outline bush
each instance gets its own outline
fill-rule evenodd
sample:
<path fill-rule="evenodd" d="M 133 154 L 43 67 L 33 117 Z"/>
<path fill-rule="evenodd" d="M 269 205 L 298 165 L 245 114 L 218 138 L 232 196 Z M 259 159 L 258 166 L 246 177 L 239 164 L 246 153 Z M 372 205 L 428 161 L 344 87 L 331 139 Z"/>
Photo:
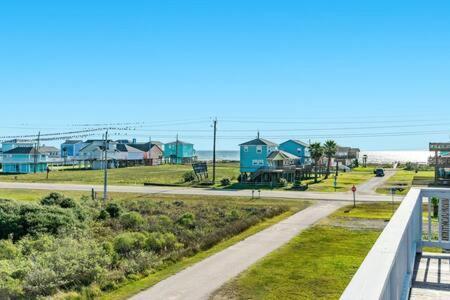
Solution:
<path fill-rule="evenodd" d="M 0 240 L 0 260 L 7 259 L 13 259 L 19 255 L 19 251 L 16 246 L 15 246 L 11 240 Z"/>
<path fill-rule="evenodd" d="M 144 223 L 144 220 L 140 214 L 136 212 L 129 212 L 121 215 L 120 220 L 120 222 L 124 228 L 129 229 L 135 229 L 140 226 Z"/>
<path fill-rule="evenodd" d="M 91 240 L 83 236 L 69 237 L 57 238 L 49 237 L 50 242 L 41 251 L 32 250 L 33 256 L 33 261 L 26 273 L 23 279 L 23 285 L 25 294 L 32 297 L 29 298 L 52 295 L 57 289 L 83 285 L 87 286 L 91 284 L 97 279 L 105 274 L 107 267 L 111 264 L 111 259 L 104 250 L 95 240 Z M 24 239 L 23 243 L 27 243 L 31 241 Z"/>
<path fill-rule="evenodd" d="M 121 212 L 121 208 L 118 204 L 114 203 L 110 203 L 106 206 L 105 210 L 107 211 L 111 218 L 116 218 L 120 216 Z"/>
<path fill-rule="evenodd" d="M 227 214 L 226 219 L 229 222 L 233 222 L 239 219 L 240 219 L 241 216 L 237 210 L 232 210 Z"/>
<path fill-rule="evenodd" d="M 139 250 L 143 248 L 145 241 L 145 235 L 141 233 L 137 232 L 126 232 L 119 235 L 115 238 L 113 243 L 115 251 L 120 254 L 125 255 L 129 254 L 131 251 L 135 250 Z"/>
<path fill-rule="evenodd" d="M 183 174 L 183 178 L 184 182 L 191 182 L 195 180 L 195 173 L 192 171 L 188 171 Z"/>
<path fill-rule="evenodd" d="M 101 210 L 97 218 L 100 220 L 105 220 L 109 217 L 109 213 L 105 210 Z"/>
<path fill-rule="evenodd" d="M 222 186 L 227 186 L 231 184 L 231 179 L 227 177 L 223 178 L 222 177 L 221 182 L 220 180 Z"/>
<path fill-rule="evenodd" d="M 55 192 L 51 193 L 40 201 L 42 205 L 55 205 L 59 206 L 63 208 L 73 208 L 77 205 L 73 199 L 64 197 L 64 195 Z"/>
<path fill-rule="evenodd" d="M 59 207 L 38 205 L 34 203 L 25 203 L 9 200 L 0 200 L 0 239 L 4 239 L 12 235 L 14 239 L 18 239 L 23 236 L 30 234 L 49 233 L 54 234 L 58 233 L 61 229 L 76 227 L 81 225 L 78 218 L 72 210 L 63 209 Z"/>
<path fill-rule="evenodd" d="M 149 236 L 146 241 L 146 245 L 147 249 L 148 249 L 155 252 L 160 253 L 164 251 L 169 251 L 175 249 L 177 245 L 177 240 L 174 234 L 172 233 L 166 233 L 154 232 L 149 235 Z"/>
<path fill-rule="evenodd" d="M 282 187 L 286 187 L 288 183 L 286 179 L 284 178 L 280 178 L 279 181 L 279 185 Z"/>
<path fill-rule="evenodd" d="M 178 219 L 177 223 L 185 227 L 192 228 L 196 227 L 195 226 L 195 218 L 193 214 L 191 213 L 185 213 Z"/>

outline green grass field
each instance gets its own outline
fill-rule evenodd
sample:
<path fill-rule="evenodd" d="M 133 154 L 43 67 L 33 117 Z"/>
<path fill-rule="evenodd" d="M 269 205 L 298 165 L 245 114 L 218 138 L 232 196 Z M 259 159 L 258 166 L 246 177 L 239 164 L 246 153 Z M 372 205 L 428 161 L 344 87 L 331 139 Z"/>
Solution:
<path fill-rule="evenodd" d="M 146 166 L 112 169 L 108 170 L 109 177 L 109 184 L 116 185 L 143 185 L 144 183 L 168 185 L 193 186 L 197 185 L 197 182 L 185 183 L 183 180 L 183 174 L 193 169 L 190 165 L 163 165 L 159 166 Z M 23 182 L 46 183 L 64 183 L 87 184 L 103 184 L 103 170 L 87 170 L 79 169 L 65 168 L 51 172 L 48 180 L 45 173 L 10 175 L 0 174 L 0 182 Z M 321 179 L 316 185 L 311 179 L 303 182 L 309 184 L 309 190 L 322 192 L 349 191 L 353 184 L 359 184 L 371 178 L 374 174 L 365 169 L 361 171 L 348 172 L 339 174 L 337 188 L 334 188 L 334 175 L 332 175 L 326 180 Z M 239 163 L 218 163 L 216 169 L 216 188 L 243 189 L 248 189 L 253 187 L 246 185 L 241 185 L 236 181 L 239 174 Z M 220 185 L 221 178 L 228 178 L 232 180 L 232 185 L 225 187 Z M 265 186 L 258 186 L 255 188 L 264 189 L 272 189 L 269 185 Z M 212 175 L 212 167 L 209 165 L 209 179 Z M 282 190 L 284 189 L 289 190 L 292 185 L 286 187 L 276 188 Z"/>
<path fill-rule="evenodd" d="M 314 183 L 314 180 L 308 180 L 303 182 L 309 184 L 308 191 L 327 192 L 342 192 L 349 191 L 353 185 L 357 185 L 362 183 L 374 177 L 373 171 L 366 169 L 361 171 L 344 172 L 340 172 L 338 176 L 337 185 L 335 190 L 334 185 L 334 174 L 330 175 L 329 179 L 321 179 L 319 183 Z"/>
<path fill-rule="evenodd" d="M 412 185 L 413 180 L 416 175 L 422 178 L 429 178 L 431 181 L 434 177 L 434 171 L 419 171 L 416 173 L 415 171 L 399 170 L 391 177 L 388 180 L 383 186 L 377 189 L 377 193 L 386 194 L 390 194 L 391 192 L 390 187 L 394 186 L 397 187 L 401 187 L 403 190 L 395 192 L 400 195 L 406 195 L 410 189 Z"/>
<path fill-rule="evenodd" d="M 390 217 L 392 213 L 391 203 L 377 203 L 375 204 L 359 204 L 357 208 L 345 207 L 339 210 L 327 219 L 315 226 L 303 232 L 284 246 L 270 254 L 224 286 L 211 298 L 213 299 L 338 299 L 372 246 L 386 223 L 382 220 Z M 360 224 L 370 224 L 365 227 Z M 373 227 L 374 222 L 377 226 Z"/>
<path fill-rule="evenodd" d="M 144 166 L 112 169 L 108 170 L 110 184 L 123 185 L 141 185 L 145 183 L 189 185 L 183 182 L 183 174 L 192 170 L 192 165 L 161 165 L 159 166 Z M 101 184 L 103 181 L 103 170 L 90 170 L 70 169 L 71 168 L 51 172 L 48 180 L 45 173 L 31 174 L 7 175 L 0 175 L 0 181 L 36 182 L 39 183 L 70 183 L 93 184 Z M 225 177 L 236 179 L 239 174 L 239 164 L 235 163 L 218 163 L 216 169 L 218 182 Z M 210 178 L 212 175 L 212 167 L 209 166 Z"/>

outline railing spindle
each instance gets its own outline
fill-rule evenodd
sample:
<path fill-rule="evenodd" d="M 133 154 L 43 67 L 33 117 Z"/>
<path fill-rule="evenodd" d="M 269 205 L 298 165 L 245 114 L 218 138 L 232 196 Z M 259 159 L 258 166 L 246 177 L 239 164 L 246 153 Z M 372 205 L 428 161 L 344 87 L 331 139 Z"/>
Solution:
<path fill-rule="evenodd" d="M 438 239 L 440 243 L 442 240 L 442 208 L 442 201 L 439 201 L 438 204 L 438 235 L 439 233 Z"/>
<path fill-rule="evenodd" d="M 428 204 L 428 241 L 431 241 L 431 198 L 429 197 L 427 198 Z"/>

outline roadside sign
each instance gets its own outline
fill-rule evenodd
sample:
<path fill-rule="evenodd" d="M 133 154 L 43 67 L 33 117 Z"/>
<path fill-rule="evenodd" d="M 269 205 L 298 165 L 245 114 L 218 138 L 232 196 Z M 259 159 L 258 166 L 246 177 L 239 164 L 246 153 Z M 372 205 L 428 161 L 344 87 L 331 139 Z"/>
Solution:
<path fill-rule="evenodd" d="M 208 173 L 207 163 L 205 162 L 197 162 L 192 164 L 193 170 L 196 176 L 201 179 L 202 177 L 207 178 L 208 178 Z"/>
<path fill-rule="evenodd" d="M 352 188 L 353 189 L 351 189 L 354 194 L 356 192 L 356 188 L 354 184 Z"/>

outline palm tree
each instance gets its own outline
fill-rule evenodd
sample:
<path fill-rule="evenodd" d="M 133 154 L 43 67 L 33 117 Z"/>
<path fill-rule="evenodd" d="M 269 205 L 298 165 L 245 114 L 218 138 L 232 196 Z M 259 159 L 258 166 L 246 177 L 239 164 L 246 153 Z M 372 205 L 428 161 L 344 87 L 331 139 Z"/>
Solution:
<path fill-rule="evenodd" d="M 318 164 L 323 155 L 323 148 L 319 142 L 314 143 L 310 144 L 309 149 L 311 158 L 314 160 L 315 173 L 314 182 L 317 183 L 318 171 Z"/>
<path fill-rule="evenodd" d="M 332 157 L 336 154 L 337 149 L 337 145 L 335 141 L 331 140 L 327 140 L 324 144 L 323 146 L 323 150 L 324 154 L 327 158 L 327 166 L 325 178 L 326 179 L 328 178 L 330 173 L 331 161 Z"/>

